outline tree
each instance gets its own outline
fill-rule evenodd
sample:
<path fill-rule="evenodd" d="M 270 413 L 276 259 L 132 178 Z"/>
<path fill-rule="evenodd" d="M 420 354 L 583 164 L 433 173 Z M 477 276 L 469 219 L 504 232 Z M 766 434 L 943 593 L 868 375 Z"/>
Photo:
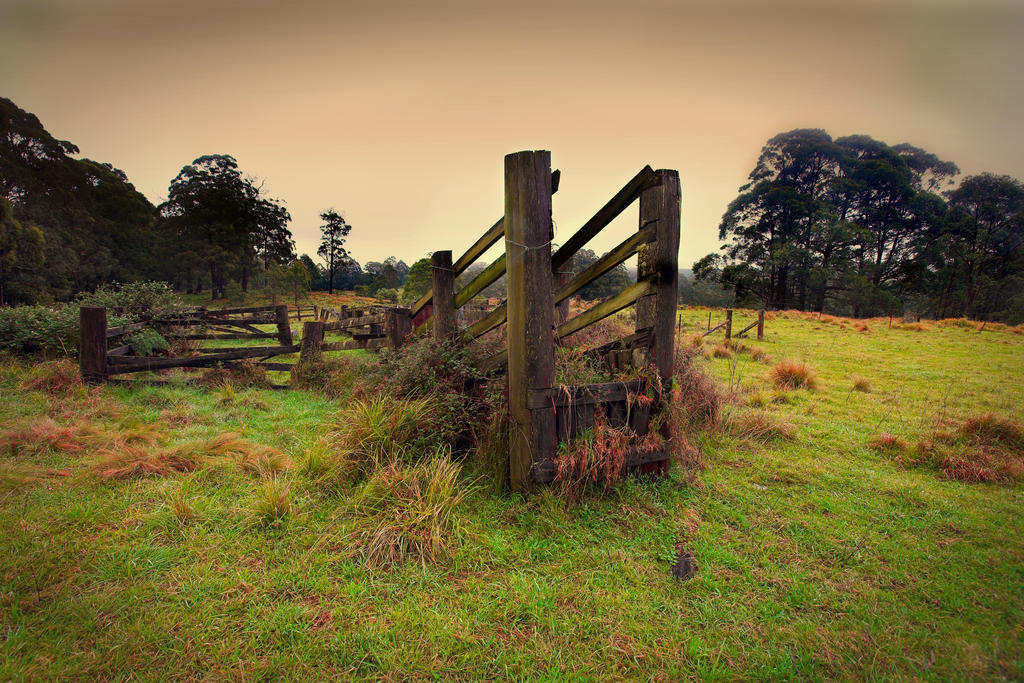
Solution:
<path fill-rule="evenodd" d="M 183 168 L 171 182 L 167 201 L 158 208 L 165 226 L 177 240 L 183 254 L 199 255 L 209 272 L 212 299 L 224 295 L 230 268 L 239 272 L 243 290 L 247 288 L 250 267 L 260 256 L 268 266 L 270 262 L 285 263 L 294 257 L 291 235 L 286 226 L 290 219 L 288 212 L 275 201 L 261 197 L 261 190 L 250 179 L 243 177 L 234 158 L 228 155 L 207 155 L 198 158 Z"/>
<path fill-rule="evenodd" d="M 890 146 L 862 134 L 833 140 L 824 130 L 798 129 L 775 136 L 765 145 L 747 183 L 726 210 L 719 228 L 720 239 L 728 241 L 721 255 L 709 255 L 694 264 L 695 277 L 734 288 L 737 304 L 822 310 L 830 299 L 838 310 L 859 315 L 890 311 L 909 292 L 920 290 L 924 276 L 921 256 L 928 249 L 929 237 L 942 220 L 945 205 L 937 193 L 958 171 L 955 165 L 910 145 Z"/>
<path fill-rule="evenodd" d="M 409 270 L 402 294 L 402 300 L 407 303 L 413 303 L 426 293 L 432 286 L 432 277 L 431 262 L 430 258 L 421 258 L 415 262 Z"/>
<path fill-rule="evenodd" d="M 14 219 L 10 203 L 7 199 L 0 198 L 0 305 L 5 306 L 10 303 L 8 287 L 12 280 L 21 272 L 35 270 L 44 263 L 44 238 L 42 232 L 36 227 L 24 227 Z"/>
<path fill-rule="evenodd" d="M 327 266 L 328 286 L 329 293 L 333 295 L 334 285 L 334 277 L 337 270 L 348 258 L 348 254 L 343 245 L 352 228 L 345 220 L 343 216 L 331 208 L 319 215 L 325 223 L 321 226 L 322 238 L 317 254 L 323 258 Z"/>
<path fill-rule="evenodd" d="M 963 314 L 970 318 L 998 311 L 1015 292 L 1006 291 L 1007 285 L 1024 274 L 1024 183 L 1010 177 L 985 173 L 965 178 L 959 187 L 949 192 L 950 216 L 945 233 L 946 241 L 944 255 L 947 262 L 955 265 L 964 293 Z"/>

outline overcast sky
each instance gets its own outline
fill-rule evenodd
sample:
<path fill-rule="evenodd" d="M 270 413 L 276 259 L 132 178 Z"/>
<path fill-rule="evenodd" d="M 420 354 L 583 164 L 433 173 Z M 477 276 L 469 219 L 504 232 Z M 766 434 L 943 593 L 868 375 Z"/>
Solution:
<path fill-rule="evenodd" d="M 836 137 L 860 132 L 891 143 L 909 142 L 957 163 L 966 174 L 988 171 L 1024 178 L 1024 138 L 1019 130 L 1024 101 L 1024 3 L 994 0 L 770 1 L 766 0 L 581 2 L 228 0 L 0 0 L 0 93 L 38 116 L 51 134 L 79 145 L 84 156 L 116 165 L 156 204 L 165 198 L 169 180 L 200 154 L 229 153 L 290 209 L 299 252 L 316 253 L 320 212 L 331 206 L 343 212 L 354 227 L 347 246 L 360 263 L 396 255 L 409 263 L 435 249 L 452 249 L 457 256 L 503 213 L 503 155 L 523 149 L 551 149 L 553 166 L 562 169 L 561 188 L 553 203 L 558 238 L 563 240 L 645 164 L 680 170 L 683 198 L 680 264 L 685 266 L 718 247 L 716 226 L 770 136 L 798 127 L 821 127 Z M 599 253 L 620 242 L 635 225 L 635 209 L 591 244 Z"/>

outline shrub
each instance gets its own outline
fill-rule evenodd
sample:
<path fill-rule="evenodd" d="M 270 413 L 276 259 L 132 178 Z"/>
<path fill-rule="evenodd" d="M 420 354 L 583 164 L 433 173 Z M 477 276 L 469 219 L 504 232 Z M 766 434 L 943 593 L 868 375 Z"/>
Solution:
<path fill-rule="evenodd" d="M 452 462 L 444 450 L 439 450 L 433 457 L 411 466 L 392 462 L 373 472 L 353 497 L 351 507 L 354 522 L 346 538 L 352 545 L 352 552 L 371 567 L 395 565 L 412 558 L 423 564 L 437 561 L 449 555 L 462 538 L 464 528 L 456 513 L 471 489 L 460 484 L 460 467 Z"/>
<path fill-rule="evenodd" d="M 102 306 L 110 310 L 125 308 L 130 316 L 142 316 L 153 312 L 169 310 L 182 307 L 183 303 L 180 298 L 167 283 L 151 281 L 142 282 L 102 285 L 93 292 L 80 294 L 73 307 L 77 316 L 77 307 L 81 305 Z"/>
<path fill-rule="evenodd" d="M 858 376 L 853 376 L 852 389 L 859 392 L 867 393 L 871 393 L 871 386 L 870 381 L 866 378 Z"/>
<path fill-rule="evenodd" d="M 812 390 L 816 389 L 818 385 L 816 377 L 812 369 L 803 363 L 791 361 L 784 361 L 775 365 L 769 373 L 769 378 L 778 388 L 795 389 L 805 388 Z"/>
<path fill-rule="evenodd" d="M 158 351 L 165 351 L 169 350 L 169 343 L 161 334 L 154 329 L 147 327 L 136 331 L 126 336 L 123 341 L 123 344 L 131 347 L 133 354 L 137 356 L 149 356 Z"/>

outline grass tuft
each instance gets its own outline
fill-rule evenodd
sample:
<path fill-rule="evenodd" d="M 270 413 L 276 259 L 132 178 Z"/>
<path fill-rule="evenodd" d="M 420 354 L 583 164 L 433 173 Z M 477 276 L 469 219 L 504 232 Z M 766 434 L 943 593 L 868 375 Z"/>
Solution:
<path fill-rule="evenodd" d="M 446 452 L 440 450 L 431 458 L 411 466 L 393 461 L 374 471 L 354 495 L 351 508 L 354 523 L 347 536 L 354 554 L 371 567 L 392 566 L 411 559 L 423 564 L 436 562 L 448 556 L 461 540 L 463 526 L 455 513 L 471 490 L 460 482 L 460 466 L 451 461 Z"/>
<path fill-rule="evenodd" d="M 75 426 L 62 426 L 49 417 L 35 417 L 21 420 L 0 433 L 0 453 L 12 454 L 37 455 L 49 450 L 66 453 L 83 451 L 86 447 L 85 438 L 92 434 L 92 429 Z"/>
<path fill-rule="evenodd" d="M 290 515 L 293 509 L 291 488 L 284 480 L 277 478 L 268 478 L 263 481 L 258 488 L 252 511 L 258 522 L 263 525 L 269 525 L 278 524 Z"/>
<path fill-rule="evenodd" d="M 865 393 L 870 393 L 872 390 L 870 382 L 868 379 L 860 376 L 854 376 L 852 382 L 852 390 Z"/>
<path fill-rule="evenodd" d="M 815 374 L 811 368 L 803 363 L 792 361 L 782 361 L 774 366 L 769 373 L 769 378 L 778 388 L 791 389 L 798 389 L 805 388 L 811 390 L 817 389 L 818 382 Z"/>
<path fill-rule="evenodd" d="M 744 411 L 728 415 L 725 424 L 729 432 L 740 438 L 764 444 L 773 441 L 791 441 L 795 439 L 797 431 L 795 425 L 785 419 L 760 411 Z"/>
<path fill-rule="evenodd" d="M 80 377 L 77 367 L 73 361 L 66 359 L 62 359 L 54 361 L 32 365 L 22 385 L 23 389 L 40 391 L 55 396 L 64 396 L 73 391 L 84 391 L 84 385 Z"/>

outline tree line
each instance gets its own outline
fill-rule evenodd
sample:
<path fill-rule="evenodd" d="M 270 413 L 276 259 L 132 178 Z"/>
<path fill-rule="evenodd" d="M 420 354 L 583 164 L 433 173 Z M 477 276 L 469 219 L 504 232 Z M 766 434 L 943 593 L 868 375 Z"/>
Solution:
<path fill-rule="evenodd" d="M 987 173 L 969 176 L 957 182 L 958 166 L 909 144 L 890 145 L 861 134 L 834 139 L 824 130 L 801 129 L 782 133 L 767 142 L 739 195 L 729 204 L 719 227 L 719 237 L 726 242 L 719 253 L 710 254 L 693 264 L 696 279 L 733 288 L 737 305 L 819 311 L 863 317 L 912 311 L 938 318 L 961 316 L 1018 323 L 1024 320 L 1024 184 L 1014 178 Z"/>

